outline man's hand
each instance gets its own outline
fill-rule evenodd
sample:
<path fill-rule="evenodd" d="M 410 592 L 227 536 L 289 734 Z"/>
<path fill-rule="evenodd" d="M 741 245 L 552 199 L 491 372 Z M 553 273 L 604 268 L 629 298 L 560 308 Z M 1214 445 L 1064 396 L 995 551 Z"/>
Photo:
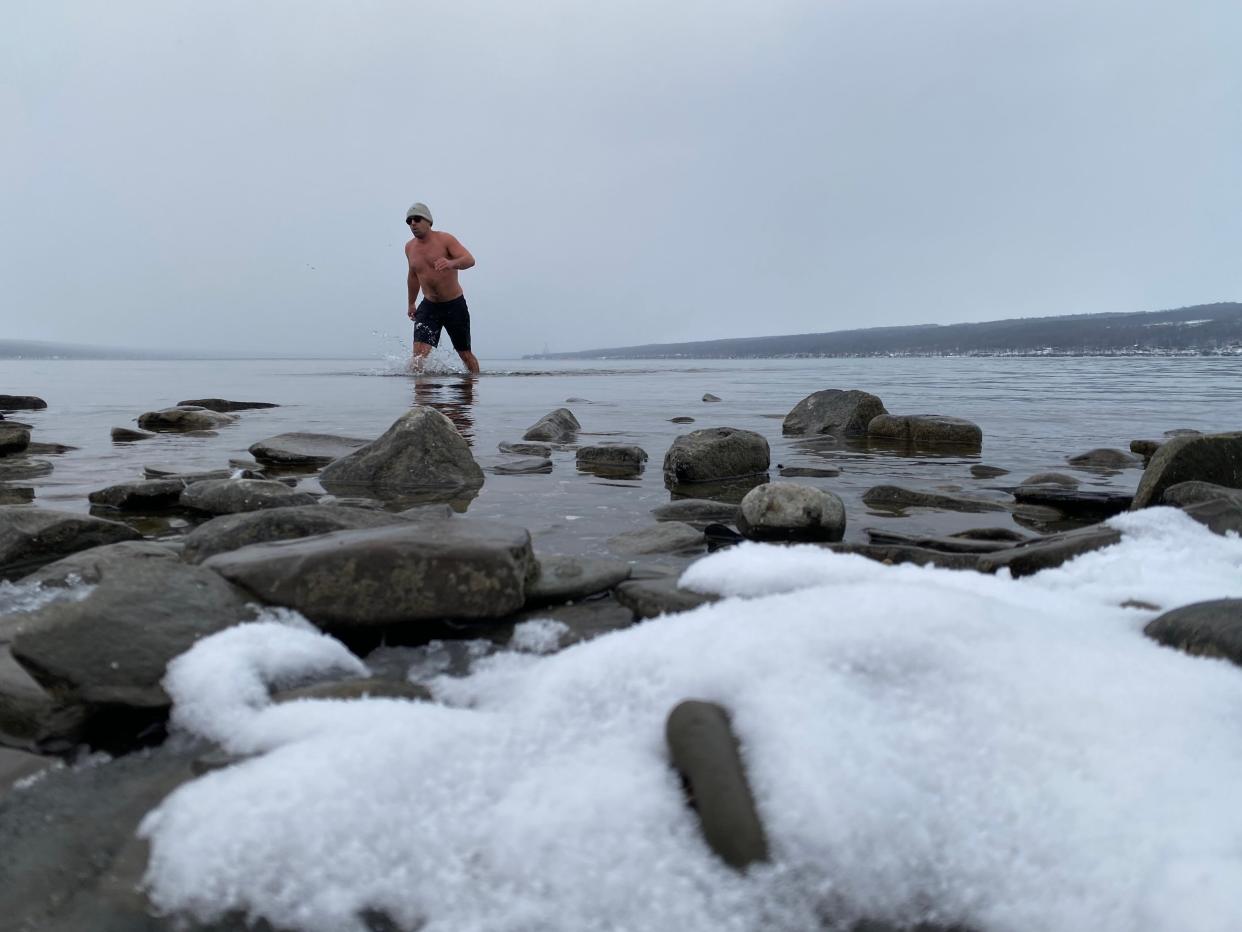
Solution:
<path fill-rule="evenodd" d="M 410 304 L 408 310 L 407 314 L 408 318 L 412 321 L 415 319 L 417 310 L 417 304 Z"/>
<path fill-rule="evenodd" d="M 452 260 L 442 257 L 437 259 L 436 259 L 433 266 L 436 271 L 441 271 L 450 270 L 456 268 Z"/>

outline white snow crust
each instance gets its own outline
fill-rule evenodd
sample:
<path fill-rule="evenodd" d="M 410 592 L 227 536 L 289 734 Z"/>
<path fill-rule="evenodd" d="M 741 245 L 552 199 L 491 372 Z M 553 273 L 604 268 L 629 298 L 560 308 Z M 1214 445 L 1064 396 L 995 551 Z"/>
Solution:
<path fill-rule="evenodd" d="M 1163 610 L 1206 599 L 1242 596 L 1242 540 L 1214 535 L 1172 509 L 1150 509 L 1112 521 L 1127 532 L 1123 543 L 1022 580 L 878 563 L 809 546 L 742 545 L 706 557 L 686 570 L 682 584 L 730 598 L 541 656 L 512 652 L 480 659 L 469 677 L 434 679 L 437 704 L 378 699 L 267 704 L 262 682 L 270 676 L 349 668 L 352 657 L 331 639 L 289 625 L 253 624 L 206 638 L 169 668 L 175 724 L 255 757 L 182 786 L 149 815 L 139 831 L 152 842 L 147 889 L 159 907 L 208 919 L 234 909 L 310 932 L 360 931 L 359 910 L 384 909 L 401 927 L 436 932 L 556 930 L 800 930 L 841 927 L 857 919 L 954 922 L 998 932 L 1223 932 L 1242 929 L 1242 669 L 1158 646 L 1140 633 Z M 729 708 L 771 847 L 772 863 L 735 874 L 712 855 L 667 763 L 663 721 L 676 702 L 693 696 Z"/>

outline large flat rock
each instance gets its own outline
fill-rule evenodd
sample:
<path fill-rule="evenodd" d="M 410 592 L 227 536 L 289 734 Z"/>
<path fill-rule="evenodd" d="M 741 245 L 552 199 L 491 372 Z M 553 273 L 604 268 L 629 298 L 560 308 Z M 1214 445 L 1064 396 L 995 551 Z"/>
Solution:
<path fill-rule="evenodd" d="M 483 471 L 475 461 L 466 442 L 449 419 L 433 407 L 419 405 L 400 417 L 376 440 L 330 464 L 321 472 L 320 481 L 330 491 L 359 487 L 395 491 L 435 488 L 478 487 L 484 483 Z"/>
<path fill-rule="evenodd" d="M 218 398 L 205 398 L 199 399 L 185 400 L 178 402 L 178 407 L 200 407 L 216 412 L 231 412 L 244 410 L 272 408 L 280 406 L 274 403 L 250 401 L 237 401 Z"/>
<path fill-rule="evenodd" d="M 106 565 L 94 589 L 80 601 L 56 601 L 26 615 L 12 643 L 13 655 L 53 697 L 84 703 L 159 708 L 169 704 L 160 682 L 168 662 L 202 638 L 254 616 L 249 595 L 205 568 L 157 559 L 129 559 Z"/>
<path fill-rule="evenodd" d="M 489 521 L 455 519 L 446 521 L 421 521 L 387 527 L 336 532 L 303 539 L 258 544 L 212 557 L 203 564 L 268 603 L 295 609 L 317 624 L 329 627 L 363 627 L 442 619 L 499 619 L 521 608 L 537 568 L 526 529 Z"/>
<path fill-rule="evenodd" d="M 215 515 L 240 513 L 278 507 L 315 505 L 316 499 L 314 495 L 293 489 L 278 481 L 254 479 L 217 479 L 196 482 L 187 486 L 181 494 L 179 501 L 182 506 Z"/>
<path fill-rule="evenodd" d="M 296 539 L 345 530 L 354 530 L 406 523 L 411 518 L 386 511 L 337 505 L 305 505 L 269 508 L 257 511 L 219 516 L 195 528 L 185 539 L 182 557 L 188 563 L 200 563 L 212 556 L 259 543 Z"/>
<path fill-rule="evenodd" d="M 75 513 L 19 506 L 0 506 L 0 579 L 11 579 L 23 576 L 46 564 L 79 551 L 102 545 L 141 538 L 141 534 L 124 524 Z"/>
<path fill-rule="evenodd" d="M 368 444 L 369 440 L 335 435 L 301 432 L 290 432 L 273 436 L 252 444 L 248 449 L 255 459 L 266 465 L 320 467 L 349 454 Z"/>

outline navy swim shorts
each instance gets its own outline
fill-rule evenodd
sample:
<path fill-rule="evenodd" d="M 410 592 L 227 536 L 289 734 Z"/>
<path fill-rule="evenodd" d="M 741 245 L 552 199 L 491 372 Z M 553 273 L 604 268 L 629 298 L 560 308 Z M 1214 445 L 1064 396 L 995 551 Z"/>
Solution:
<path fill-rule="evenodd" d="M 414 319 L 414 342 L 438 346 L 442 328 L 448 331 L 454 349 L 459 352 L 466 352 L 471 350 L 470 323 L 468 307 L 463 295 L 449 301 L 439 302 L 424 300 L 417 308 Z"/>

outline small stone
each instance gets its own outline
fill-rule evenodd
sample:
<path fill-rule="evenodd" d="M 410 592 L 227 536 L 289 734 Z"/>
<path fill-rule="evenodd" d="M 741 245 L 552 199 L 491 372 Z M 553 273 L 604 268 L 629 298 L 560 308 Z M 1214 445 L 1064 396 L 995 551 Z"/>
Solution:
<path fill-rule="evenodd" d="M 549 458 L 553 449 L 548 444 L 532 442 L 515 442 L 501 441 L 498 446 L 501 452 L 505 453 L 544 458 Z"/>
<path fill-rule="evenodd" d="M 0 411 L 29 410 L 41 410 L 47 408 L 47 403 L 41 398 L 34 396 L 0 394 Z"/>
<path fill-rule="evenodd" d="M 523 436 L 523 440 L 559 443 L 573 442 L 582 425 L 568 408 L 560 408 L 544 416 L 527 430 Z"/>
<path fill-rule="evenodd" d="M 1144 629 L 1145 634 L 1162 644 L 1182 650 L 1193 655 L 1223 658 L 1242 667 L 1242 599 L 1221 599 L 1192 604 L 1169 611 L 1150 622 Z"/>
<path fill-rule="evenodd" d="M 738 519 L 738 529 L 748 538 L 760 540 L 815 540 L 838 541 L 842 539 L 846 524 L 846 516 L 844 506 L 840 498 L 831 492 L 792 483 L 770 483 L 753 488 L 741 501 Z"/>
<path fill-rule="evenodd" d="M 272 466 L 301 467 L 317 467 L 324 466 L 367 445 L 370 441 L 364 439 L 325 434 L 301 432 L 292 432 L 273 436 L 252 444 L 248 449 L 252 456 L 261 463 Z"/>
<path fill-rule="evenodd" d="M 973 477 L 979 479 L 993 478 L 1008 474 L 1009 470 L 998 467 L 982 464 L 975 464 L 970 467 L 970 472 Z"/>
<path fill-rule="evenodd" d="M 626 555 L 635 555 L 657 553 L 673 553 L 700 550 L 705 546 L 705 539 L 702 531 L 687 524 L 676 522 L 665 522 L 653 526 L 624 533 L 616 536 L 609 540 L 609 547 L 615 552 Z"/>
<path fill-rule="evenodd" d="M 553 463 L 551 459 L 546 457 L 523 457 L 498 463 L 490 467 L 493 472 L 497 474 L 515 475 L 526 474 L 544 474 L 553 471 Z"/>
<path fill-rule="evenodd" d="M 272 408 L 280 406 L 274 403 L 261 402 L 233 401 L 217 398 L 205 398 L 178 402 L 178 407 L 198 407 L 217 412 L 231 412 L 243 410 Z"/>
<path fill-rule="evenodd" d="M 110 434 L 112 442 L 133 442 L 152 438 L 157 436 L 155 433 L 122 427 L 112 427 Z"/>
<path fill-rule="evenodd" d="M 1128 452 L 1111 448 L 1098 448 L 1068 458 L 1067 461 L 1070 465 L 1085 469 L 1104 470 L 1117 470 L 1142 466 L 1141 459 Z"/>
<path fill-rule="evenodd" d="M 233 423 L 237 416 L 214 412 L 200 408 L 190 408 L 174 407 L 145 413 L 138 418 L 138 426 L 145 430 L 161 432 L 174 432 L 209 431 Z"/>
<path fill-rule="evenodd" d="M 705 393 L 702 398 L 703 403 L 704 402 L 712 403 L 716 402 L 720 402 L 723 400 L 721 398 L 711 393 Z"/>

